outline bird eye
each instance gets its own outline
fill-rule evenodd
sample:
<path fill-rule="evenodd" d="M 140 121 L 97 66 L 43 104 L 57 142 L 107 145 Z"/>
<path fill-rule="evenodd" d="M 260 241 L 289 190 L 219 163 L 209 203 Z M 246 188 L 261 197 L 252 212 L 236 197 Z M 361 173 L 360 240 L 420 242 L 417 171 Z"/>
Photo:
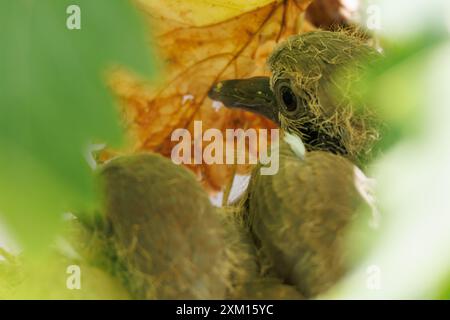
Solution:
<path fill-rule="evenodd" d="M 295 95 L 292 90 L 288 87 L 284 85 L 281 89 L 281 98 L 283 103 L 285 107 L 288 112 L 292 112 L 296 111 L 297 107 L 297 99 Z"/>
<path fill-rule="evenodd" d="M 290 86 L 290 81 L 283 81 L 277 85 L 276 93 L 278 102 L 280 106 L 281 112 L 291 116 L 297 115 L 301 106 L 299 103 L 299 99 Z"/>

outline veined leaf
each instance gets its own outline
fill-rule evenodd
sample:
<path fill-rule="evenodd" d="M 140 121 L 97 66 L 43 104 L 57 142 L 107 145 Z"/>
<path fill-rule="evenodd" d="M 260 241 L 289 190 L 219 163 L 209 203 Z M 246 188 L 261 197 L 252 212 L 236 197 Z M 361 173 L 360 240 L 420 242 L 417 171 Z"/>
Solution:
<path fill-rule="evenodd" d="M 128 73 L 118 72 L 112 77 L 111 82 L 113 88 L 123 102 L 125 118 L 133 140 L 131 151 L 150 150 L 169 156 L 173 147 L 176 143 L 171 141 L 171 133 L 178 128 L 187 128 L 194 137 L 193 126 L 194 121 L 202 121 L 203 129 L 215 128 L 220 130 L 240 128 L 274 128 L 274 124 L 264 118 L 246 112 L 221 108 L 207 97 L 207 92 L 215 82 L 225 79 L 242 78 L 267 75 L 266 59 L 276 45 L 288 36 L 313 29 L 304 19 L 304 12 L 310 1 L 302 0 L 269 1 L 265 0 L 255 1 L 206 0 L 202 1 L 176 1 L 139 0 L 140 7 L 148 14 L 149 24 L 154 31 L 157 47 L 166 60 L 166 77 L 159 84 L 150 86 L 141 82 Z M 242 174 L 248 173 L 250 166 L 242 165 L 189 165 L 198 175 L 209 190 L 216 191 L 224 187 L 236 171 Z"/>

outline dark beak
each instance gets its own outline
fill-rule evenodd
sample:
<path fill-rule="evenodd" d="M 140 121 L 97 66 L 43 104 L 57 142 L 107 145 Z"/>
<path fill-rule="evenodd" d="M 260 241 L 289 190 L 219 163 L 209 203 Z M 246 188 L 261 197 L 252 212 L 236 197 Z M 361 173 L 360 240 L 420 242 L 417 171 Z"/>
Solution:
<path fill-rule="evenodd" d="M 222 102 L 226 107 L 233 108 L 238 108 L 255 113 L 259 114 L 279 124 L 278 111 L 276 108 L 275 97 L 270 87 L 270 81 L 269 77 L 252 77 L 254 78 L 242 79 L 237 79 L 221 81 L 213 86 L 208 93 L 209 98 L 213 100 Z"/>

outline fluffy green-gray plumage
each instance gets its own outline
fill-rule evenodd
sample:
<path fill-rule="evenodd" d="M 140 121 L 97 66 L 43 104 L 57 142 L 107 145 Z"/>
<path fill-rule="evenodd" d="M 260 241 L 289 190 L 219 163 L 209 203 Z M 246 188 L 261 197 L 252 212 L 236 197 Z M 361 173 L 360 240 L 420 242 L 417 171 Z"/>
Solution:
<path fill-rule="evenodd" d="M 361 79 L 362 71 L 367 63 L 379 58 L 378 52 L 366 44 L 358 37 L 341 32 L 335 32 L 317 31 L 291 37 L 277 48 L 270 57 L 268 62 L 272 72 L 271 81 L 271 86 L 279 106 L 279 121 L 286 130 L 297 133 L 308 144 L 309 150 L 325 150 L 344 155 L 352 161 L 358 161 L 367 160 L 374 141 L 378 139 L 375 116 L 370 108 L 364 105 L 355 106 L 353 100 L 357 95 L 352 90 L 352 85 Z M 295 105 L 289 99 L 293 98 L 297 101 Z"/>
<path fill-rule="evenodd" d="M 299 135 L 309 151 L 322 150 L 342 155 L 359 164 L 363 165 L 371 159 L 372 146 L 379 138 L 379 124 L 375 115 L 368 105 L 355 105 L 355 97 L 359 94 L 352 91 L 353 85 L 361 79 L 362 72 L 367 64 L 380 58 L 380 54 L 357 36 L 341 32 L 315 31 L 299 35 L 292 36 L 278 46 L 269 58 L 268 64 L 272 74 L 270 78 L 259 77 L 247 79 L 222 81 L 210 90 L 209 95 L 212 99 L 222 101 L 227 107 L 240 108 L 261 114 L 277 123 L 285 130 Z"/>
<path fill-rule="evenodd" d="M 229 271 L 228 275 L 229 289 L 227 294 L 227 298 L 232 299 L 303 299 L 304 297 L 295 287 L 287 284 L 279 277 L 273 274 L 271 275 L 264 274 L 261 263 L 258 258 L 258 250 L 241 214 L 239 206 L 231 206 L 233 207 L 217 208 L 218 212 L 223 218 L 223 225 L 226 232 L 226 238 L 227 258 L 229 265 Z"/>
<path fill-rule="evenodd" d="M 364 203 L 355 185 L 354 165 L 344 157 L 321 151 L 306 152 L 304 159 L 299 159 L 287 144 L 283 144 L 280 154 L 280 168 L 277 174 L 272 176 L 260 175 L 256 169 L 251 180 L 243 207 L 244 218 L 257 244 L 262 265 L 266 265 L 265 269 L 284 279 L 287 284 L 295 285 L 305 297 L 314 297 L 330 288 L 344 273 L 346 266 L 344 244 L 345 235 L 350 222 L 354 220 L 359 206 Z"/>
<path fill-rule="evenodd" d="M 168 159 L 156 154 L 142 154 L 114 159 L 102 168 L 100 174 L 106 217 L 112 227 L 112 231 L 120 258 L 125 261 L 129 274 L 130 288 L 136 298 L 190 299 L 219 299 L 225 297 L 227 264 L 225 257 L 225 246 L 221 222 L 204 191 L 192 173 L 183 167 L 177 167 Z"/>

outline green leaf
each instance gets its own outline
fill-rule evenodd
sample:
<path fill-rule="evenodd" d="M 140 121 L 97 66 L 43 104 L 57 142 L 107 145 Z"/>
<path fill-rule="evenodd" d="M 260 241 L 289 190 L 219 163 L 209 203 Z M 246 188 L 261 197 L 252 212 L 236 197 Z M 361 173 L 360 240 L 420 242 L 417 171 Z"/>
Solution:
<path fill-rule="evenodd" d="M 84 158 L 84 152 L 91 141 L 102 141 L 114 146 L 120 143 L 122 135 L 117 111 L 112 98 L 103 81 L 106 69 L 116 64 L 123 65 L 144 76 L 153 76 L 155 67 L 153 55 L 146 44 L 145 35 L 141 18 L 129 1 L 92 0 L 15 0 L 0 2 L 0 68 L 1 72 L 0 83 L 0 212 L 23 246 L 32 249 L 42 248 L 55 234 L 63 212 L 87 206 L 94 200 L 92 172 Z M 66 23 L 71 14 L 66 12 L 69 5 L 77 5 L 80 9 L 81 29 L 68 30 Z"/>
<path fill-rule="evenodd" d="M 367 62 L 368 68 L 361 81 L 355 85 L 354 92 L 359 94 L 354 96 L 361 105 L 368 104 L 374 109 L 385 125 L 381 129 L 382 140 L 375 147 L 375 149 L 384 150 L 388 149 L 404 138 L 416 138 L 424 131 L 423 120 L 426 103 L 423 92 L 425 84 L 424 75 L 428 67 L 423 63 L 424 57 L 435 47 L 447 39 L 443 33 L 428 33 L 421 34 L 407 42 L 391 43 L 386 42 L 383 57 L 373 63 Z"/>

